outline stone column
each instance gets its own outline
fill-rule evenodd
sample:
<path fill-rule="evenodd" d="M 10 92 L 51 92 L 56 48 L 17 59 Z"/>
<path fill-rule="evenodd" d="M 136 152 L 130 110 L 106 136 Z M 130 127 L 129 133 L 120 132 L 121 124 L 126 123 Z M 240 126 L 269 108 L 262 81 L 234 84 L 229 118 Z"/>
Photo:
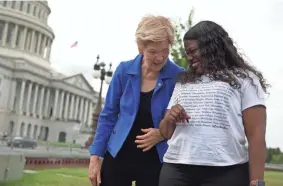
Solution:
<path fill-rule="evenodd" d="M 89 102 L 86 98 L 85 103 L 84 113 L 83 120 L 83 124 L 86 125 L 87 125 L 87 115 L 89 111 L 88 109 L 89 107 Z"/>
<path fill-rule="evenodd" d="M 33 29 L 32 32 L 30 42 L 31 42 L 30 45 L 29 51 L 32 52 L 36 49 L 34 49 L 35 45 L 35 32 Z"/>
<path fill-rule="evenodd" d="M 42 118 L 44 114 L 43 113 L 43 106 L 44 104 L 43 103 L 45 91 L 45 87 L 43 85 L 41 88 L 40 95 L 39 108 L 38 106 L 39 110 L 38 112 L 39 118 L 43 119 Z"/>
<path fill-rule="evenodd" d="M 47 59 L 48 48 L 49 40 L 49 39 L 46 35 L 46 41 L 44 47 L 44 52 L 43 55 L 44 53 L 44 58 Z"/>
<path fill-rule="evenodd" d="M 18 80 L 14 79 L 12 80 L 12 84 L 9 97 L 9 108 L 11 111 L 14 110 L 14 104 L 16 91 L 17 81 Z"/>
<path fill-rule="evenodd" d="M 19 103 L 19 114 L 22 115 L 23 111 L 22 110 L 24 97 L 26 82 L 26 80 L 22 80 L 21 85 L 21 89 Z"/>
<path fill-rule="evenodd" d="M 36 109 L 38 98 L 38 96 L 39 84 L 36 84 L 35 87 L 35 91 L 33 100 L 33 104 L 32 109 L 33 117 L 36 117 Z"/>
<path fill-rule="evenodd" d="M 33 123 L 31 126 L 30 134 L 30 138 L 33 139 L 34 127 Z"/>
<path fill-rule="evenodd" d="M 89 110 L 87 122 L 87 125 L 90 126 L 92 125 L 92 120 L 93 108 L 93 104 L 91 100 L 89 103 Z"/>
<path fill-rule="evenodd" d="M 16 136 L 22 136 L 19 134 L 23 133 L 21 134 L 24 135 L 27 127 L 27 125 L 25 122 L 22 129 L 22 126 L 23 122 L 19 121 L 18 122 L 18 123 L 16 131 Z"/>
<path fill-rule="evenodd" d="M 37 125 L 35 134 L 34 139 L 36 139 L 37 140 L 39 135 L 40 129 L 40 128 L 37 124 L 36 127 Z"/>
<path fill-rule="evenodd" d="M 50 116 L 49 115 L 48 110 L 49 112 L 49 108 L 50 94 L 50 88 L 49 87 L 45 87 L 47 88 L 47 92 L 45 104 L 43 105 L 45 105 L 44 108 L 45 106 L 44 115 L 46 117 Z"/>
<path fill-rule="evenodd" d="M 74 111 L 73 113 L 74 107 L 74 99 L 75 95 L 73 93 L 71 96 L 71 103 L 69 117 L 71 119 L 75 118 L 74 117 Z"/>
<path fill-rule="evenodd" d="M 39 31 L 38 33 L 38 37 L 37 44 L 37 48 L 35 50 L 36 53 L 39 54 L 40 54 L 41 45 L 42 35 Z"/>
<path fill-rule="evenodd" d="M 2 46 L 5 46 L 6 44 L 7 37 L 8 27 L 8 22 L 5 22 L 5 24 L 2 37 Z"/>
<path fill-rule="evenodd" d="M 23 3 L 23 12 L 27 12 L 27 3 L 29 2 L 23 1 L 24 5 Z"/>
<path fill-rule="evenodd" d="M 61 99 L 60 104 L 59 114 L 58 115 L 61 120 L 64 116 L 63 114 L 64 100 L 65 93 L 62 89 L 61 96 L 61 97 L 60 101 Z"/>
<path fill-rule="evenodd" d="M 46 45 L 46 41 L 47 37 L 44 35 L 43 34 L 43 39 L 41 44 L 40 47 L 41 45 L 40 50 L 40 55 L 43 56 L 44 54 L 44 49 Z"/>
<path fill-rule="evenodd" d="M 12 39 L 11 40 L 11 44 L 12 48 L 15 48 L 16 46 L 16 42 L 18 34 L 19 26 L 20 25 L 16 24 L 13 31 Z"/>
<path fill-rule="evenodd" d="M 65 108 L 64 112 L 65 110 L 64 115 L 64 120 L 67 120 L 68 118 L 68 112 L 69 108 L 68 110 L 69 106 L 69 98 L 70 94 L 68 91 L 66 94 L 66 99 Z"/>
<path fill-rule="evenodd" d="M 51 39 L 47 40 L 49 41 L 48 44 L 47 50 L 47 54 L 46 58 L 49 59 L 50 59 L 51 51 L 52 40 Z"/>
<path fill-rule="evenodd" d="M 30 116 L 30 105 L 31 95 L 32 87 L 33 83 L 31 82 L 29 82 L 28 92 L 26 102 L 26 115 L 29 116 Z"/>
<path fill-rule="evenodd" d="M 20 7 L 20 1 L 15 1 L 15 9 L 19 9 Z"/>
<path fill-rule="evenodd" d="M 79 100 L 79 96 L 76 96 L 76 100 L 74 114 L 74 119 L 77 120 L 78 120 L 78 112 Z"/>
<path fill-rule="evenodd" d="M 35 13 L 36 17 L 38 17 L 39 12 L 40 8 L 39 10 L 38 6 Z"/>
<path fill-rule="evenodd" d="M 50 42 L 50 40 L 47 36 L 47 38 L 44 49 L 44 58 L 47 59 L 48 59 L 49 48 L 48 47 L 50 46 L 48 46 Z"/>
<path fill-rule="evenodd" d="M 58 115 L 57 110 L 58 104 L 59 106 L 58 101 L 59 93 L 59 89 L 56 89 L 55 92 L 54 107 L 53 113 L 53 117 L 56 119 Z"/>
<path fill-rule="evenodd" d="M 79 111 L 80 111 L 79 115 L 79 119 L 81 122 L 82 124 L 83 122 L 83 111 L 84 103 L 84 99 L 83 96 L 80 100 L 80 107 Z"/>
<path fill-rule="evenodd" d="M 10 8 L 11 8 L 12 4 L 12 1 L 7 1 L 7 7 Z"/>
<path fill-rule="evenodd" d="M 24 29 L 22 33 L 21 32 L 20 43 L 20 49 L 23 50 L 25 49 L 25 45 L 27 32 L 27 27 L 24 27 Z"/>
<path fill-rule="evenodd" d="M 43 126 L 39 126 L 39 135 L 38 135 L 40 140 L 42 140 L 43 134 L 44 133 L 43 129 L 44 131 Z"/>

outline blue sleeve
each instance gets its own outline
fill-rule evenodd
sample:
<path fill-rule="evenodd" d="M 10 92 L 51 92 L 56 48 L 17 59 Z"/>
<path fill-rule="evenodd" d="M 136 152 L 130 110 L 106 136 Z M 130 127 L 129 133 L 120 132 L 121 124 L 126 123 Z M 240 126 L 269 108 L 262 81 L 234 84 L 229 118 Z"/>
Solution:
<path fill-rule="evenodd" d="M 105 104 L 103 109 L 99 116 L 98 123 L 94 140 L 92 144 L 89 148 L 89 151 L 90 155 L 96 155 L 102 157 L 105 155 L 106 147 L 107 149 L 107 144 L 117 120 L 120 109 L 120 98 L 122 94 L 122 90 L 121 77 L 123 74 L 122 68 L 123 63 L 120 63 L 116 69 L 114 73 L 106 95 Z"/>
<path fill-rule="evenodd" d="M 180 72 L 182 72 L 186 71 L 186 69 L 182 67 L 179 67 Z"/>

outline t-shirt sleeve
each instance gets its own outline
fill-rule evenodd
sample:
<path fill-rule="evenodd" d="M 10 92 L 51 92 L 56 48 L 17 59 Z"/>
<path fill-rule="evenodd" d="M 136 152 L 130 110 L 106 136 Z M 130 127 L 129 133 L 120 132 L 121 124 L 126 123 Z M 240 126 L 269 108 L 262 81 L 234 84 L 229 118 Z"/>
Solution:
<path fill-rule="evenodd" d="M 258 105 L 262 105 L 265 106 L 265 94 L 259 80 L 256 76 L 251 76 L 252 80 L 248 78 L 244 80 L 242 90 L 242 111 L 243 111 L 248 108 Z"/>
<path fill-rule="evenodd" d="M 180 83 L 176 83 L 175 87 L 174 88 L 173 92 L 168 105 L 167 108 L 167 109 L 171 109 L 171 107 L 177 104 L 178 104 L 179 93 L 180 91 L 179 92 L 180 88 Z"/>

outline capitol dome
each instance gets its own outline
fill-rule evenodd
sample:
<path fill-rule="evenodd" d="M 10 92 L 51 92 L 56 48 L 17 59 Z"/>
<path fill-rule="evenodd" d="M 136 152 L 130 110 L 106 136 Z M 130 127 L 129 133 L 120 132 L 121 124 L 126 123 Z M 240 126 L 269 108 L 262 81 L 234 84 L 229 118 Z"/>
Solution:
<path fill-rule="evenodd" d="M 54 34 L 51 28 L 47 25 L 48 16 L 50 15 L 51 11 L 48 5 L 47 1 L 0 1 L 0 55 L 3 56 L 16 59 L 24 59 L 36 64 L 44 68 L 50 69 L 50 54 L 52 43 L 54 39 Z"/>

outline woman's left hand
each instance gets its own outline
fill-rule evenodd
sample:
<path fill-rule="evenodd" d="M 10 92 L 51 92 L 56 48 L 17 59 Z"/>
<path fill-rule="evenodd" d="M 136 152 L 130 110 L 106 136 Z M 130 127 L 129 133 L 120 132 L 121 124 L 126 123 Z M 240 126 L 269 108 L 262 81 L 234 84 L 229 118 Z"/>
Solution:
<path fill-rule="evenodd" d="M 142 135 L 140 135 L 136 137 L 135 143 L 137 144 L 137 148 L 139 148 L 143 149 L 143 152 L 145 152 L 149 150 L 159 142 L 165 139 L 161 136 L 159 129 L 153 128 L 149 128 L 147 129 L 141 129 L 142 132 L 146 134 Z"/>

